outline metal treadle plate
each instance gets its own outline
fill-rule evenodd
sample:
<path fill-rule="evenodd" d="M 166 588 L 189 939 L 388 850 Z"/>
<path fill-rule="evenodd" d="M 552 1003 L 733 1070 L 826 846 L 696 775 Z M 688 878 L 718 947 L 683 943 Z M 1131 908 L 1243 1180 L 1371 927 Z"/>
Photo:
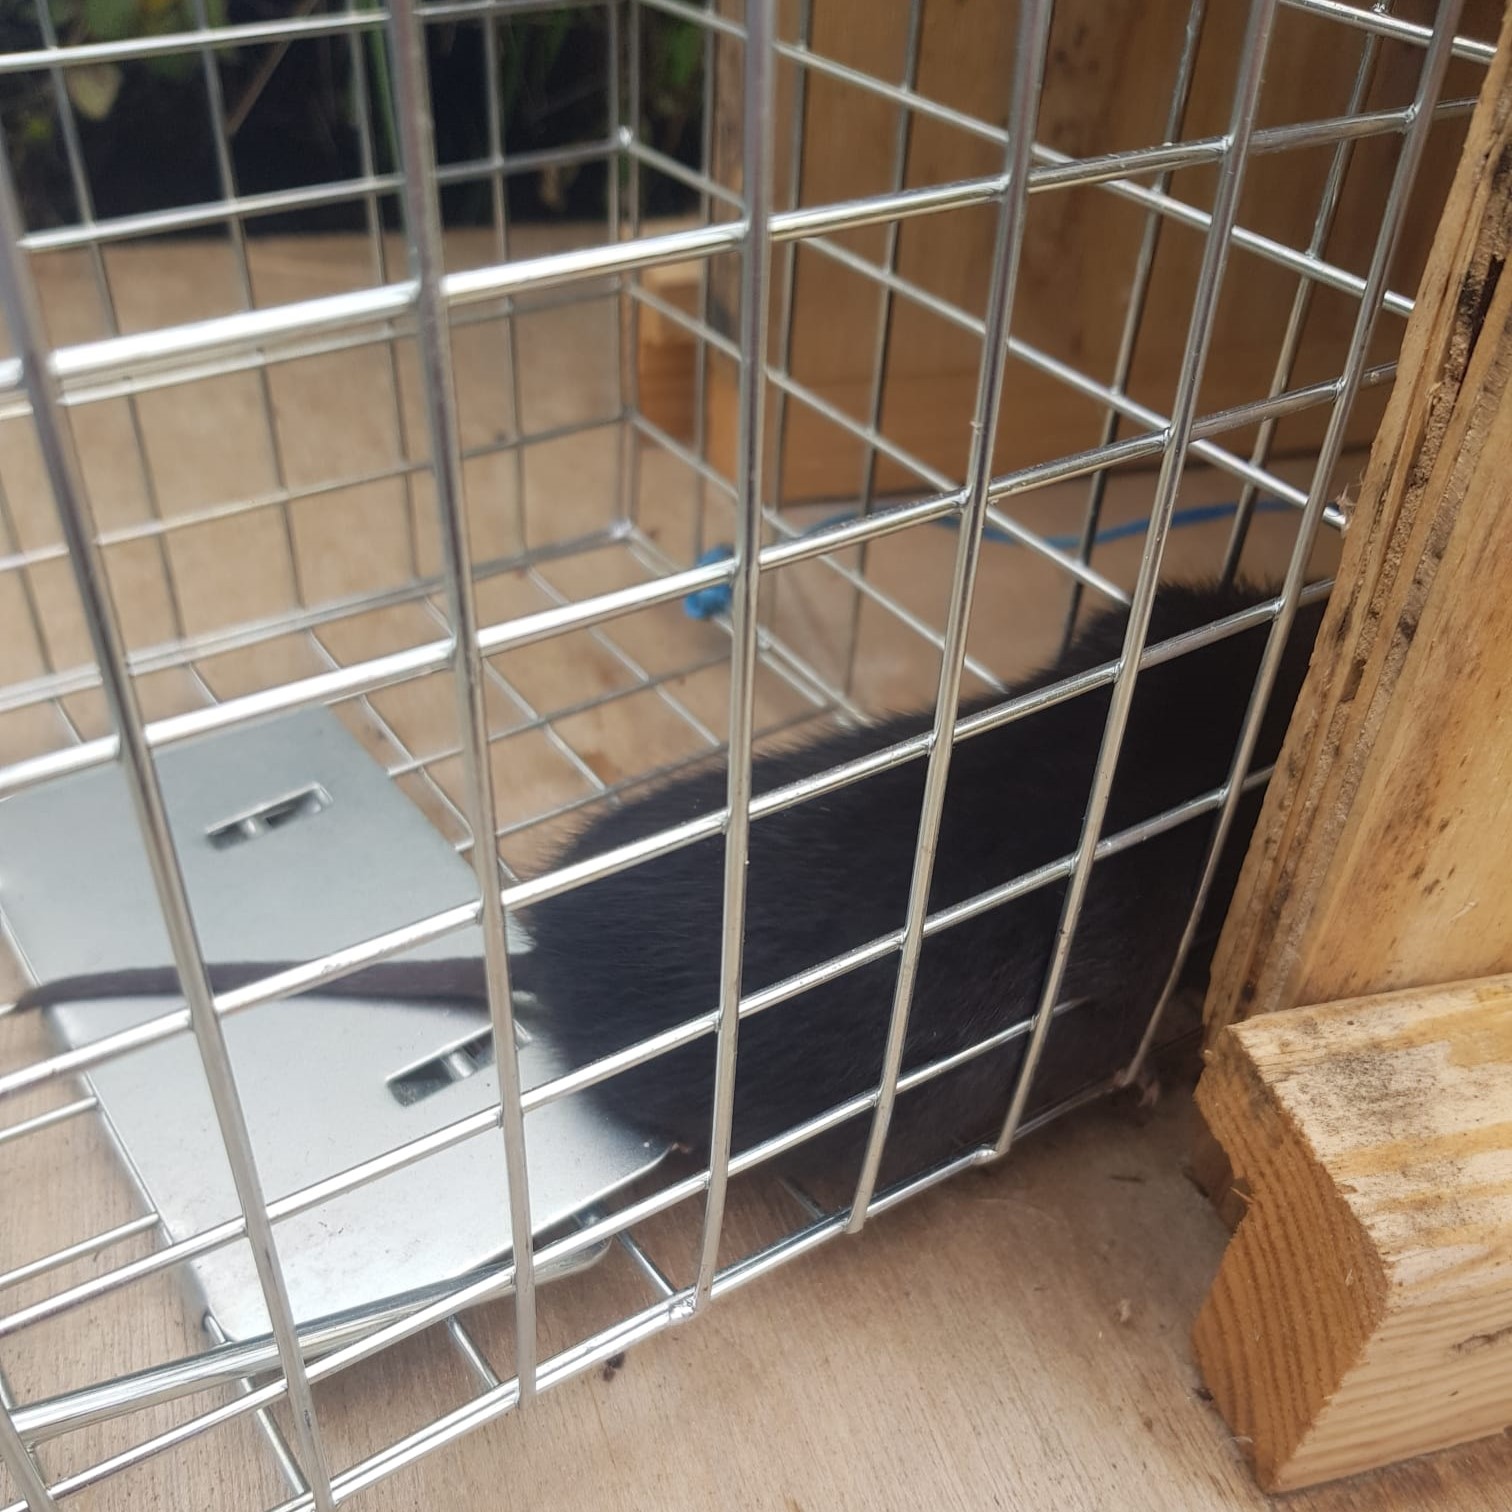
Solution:
<path fill-rule="evenodd" d="M 474 872 L 328 710 L 318 708 L 161 752 L 158 770 L 207 962 L 308 960 L 475 898 Z M 481 1009 L 309 995 L 250 1008 L 223 1021 L 265 1196 L 274 1200 L 487 1107 L 500 1097 L 486 1014 Z M 418 1298 L 510 1256 L 508 1189 L 501 1134 L 494 1128 L 279 1222 L 274 1231 L 296 1321 L 301 1327 Z M 44 785 L 0 802 L 0 913 L 34 980 L 172 961 L 123 772 L 115 765 Z M 194 1039 L 186 1033 L 95 1067 L 87 1076 L 121 1156 L 172 1240 L 182 1239 L 238 1214 L 235 1192 Z M 556 1100 L 526 1117 L 527 1151 L 535 1235 L 556 1231 L 655 1165 L 665 1154 L 579 1096 Z M 206 1307 L 232 1341 L 259 1338 L 271 1329 L 249 1250 L 244 1239 L 187 1263 Z M 73 1048 L 173 1009 L 182 999 L 134 998 L 68 1004 L 48 1011 L 56 1038 Z M 549 1004 L 520 1036 L 521 1079 L 529 1089 L 568 1069 L 549 1045 Z M 477 927 L 411 952 L 409 960 L 482 953 Z M 602 1245 L 574 1258 L 573 1269 L 597 1259 Z"/>

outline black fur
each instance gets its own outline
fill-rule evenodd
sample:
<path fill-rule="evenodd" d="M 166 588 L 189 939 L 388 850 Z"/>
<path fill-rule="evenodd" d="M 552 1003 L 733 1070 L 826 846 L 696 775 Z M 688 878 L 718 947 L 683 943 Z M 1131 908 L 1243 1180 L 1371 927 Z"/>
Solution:
<path fill-rule="evenodd" d="M 540 905 L 525 922 L 534 940 L 529 985 L 550 1008 L 553 1034 L 575 1062 L 591 1059 L 715 1009 L 718 994 L 723 842 L 715 837 Z M 750 834 L 743 988 L 747 995 L 902 925 L 926 769 L 923 758 L 754 822 Z M 1109 1077 L 1130 1059 L 1170 967 L 1213 829 L 1210 815 L 1187 823 L 1095 866 L 1060 999 L 1088 1001 L 1053 1027 L 1030 1109 L 1045 1107 Z M 1106 686 L 959 744 L 953 754 L 929 906 L 935 912 L 1068 854 L 1075 848 L 1110 701 Z M 737 1153 L 877 1084 L 898 964 L 895 954 L 741 1022 L 732 1144 Z M 1268 624 L 1144 671 L 1138 682 L 1104 831 L 1108 836 L 1219 786 L 1227 776 Z M 904 1070 L 962 1049 L 1033 1013 L 1064 898 L 1062 882 L 925 940 L 905 1043 Z M 997 1132 L 1024 1046 L 1020 1040 L 898 1099 L 888 1165 L 909 1169 Z M 633 1123 L 704 1154 L 711 1121 L 714 1041 L 712 1035 L 603 1083 L 596 1094 Z M 591 823 L 557 858 L 568 865 L 725 804 L 723 766 L 670 784 Z M 928 729 L 931 715 L 918 712 L 756 760 L 753 790 L 759 794 Z M 1270 595 L 1254 588 L 1171 587 L 1156 596 L 1149 645 L 1215 621 Z M 1299 614 L 1256 751 L 1256 765 L 1274 761 L 1307 666 L 1322 608 Z M 1202 981 L 1259 807 L 1257 794 L 1244 799 L 1187 978 Z M 1120 611 L 1093 618 L 1065 657 L 1016 686 L 1020 693 L 1117 658 L 1127 617 Z"/>
<path fill-rule="evenodd" d="M 578 1065 L 715 1010 L 718 998 L 724 841 L 717 836 L 537 905 L 523 919 L 535 949 L 513 961 L 516 985 L 542 999 L 555 1043 Z M 923 758 L 752 823 L 742 990 L 749 995 L 902 925 L 926 767 Z M 1052 1027 L 1029 1112 L 1106 1081 L 1130 1059 L 1169 970 L 1213 829 L 1207 814 L 1095 865 L 1060 1000 L 1082 1003 Z M 1076 845 L 1111 695 L 1105 686 L 964 742 L 953 753 L 929 906 L 932 913 L 1069 854 Z M 877 1085 L 897 969 L 897 953 L 741 1021 L 732 1145 L 738 1153 Z M 1269 625 L 1264 624 L 1143 672 L 1137 686 L 1103 834 L 1111 835 L 1218 787 L 1227 775 Z M 928 938 L 921 955 L 905 1047 L 905 1070 L 956 1052 L 1027 1017 L 1036 1005 L 1064 895 L 1063 881 Z M 1002 1120 L 1023 1049 L 1022 1038 L 898 1098 L 885 1169 L 898 1174 L 992 1136 Z M 713 1034 L 601 1083 L 589 1093 L 634 1125 L 699 1155 L 706 1154 L 712 1113 Z M 555 859 L 569 865 L 725 805 L 722 763 L 657 788 L 590 823 Z M 755 760 L 757 795 L 929 729 L 932 715 L 921 711 Z M 326 993 L 475 1001 L 485 995 L 480 961 L 381 964 L 324 987 Z M 1242 610 L 1275 590 L 1170 585 L 1157 595 L 1148 640 L 1152 645 Z M 1306 669 L 1322 607 L 1299 613 L 1257 746 L 1255 765 L 1274 761 Z M 1185 979 L 1201 984 L 1258 810 L 1258 794 L 1243 799 Z M 1019 694 L 1117 658 L 1126 622 L 1121 610 L 1092 618 L 1067 655 L 1016 685 Z M 42 985 L 22 1000 L 29 1007 L 76 997 L 178 991 L 173 971 L 143 971 Z M 855 1155 L 867 1123 L 862 1117 L 806 1152 L 809 1164 Z M 279 968 L 231 963 L 210 968 L 218 992 Z M 1001 701 L 996 694 L 962 706 L 965 713 Z"/>

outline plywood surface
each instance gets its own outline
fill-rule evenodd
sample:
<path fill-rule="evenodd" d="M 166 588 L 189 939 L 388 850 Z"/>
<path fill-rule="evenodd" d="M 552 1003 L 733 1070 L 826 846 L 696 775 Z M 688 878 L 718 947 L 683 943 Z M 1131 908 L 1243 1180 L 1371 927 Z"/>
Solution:
<path fill-rule="evenodd" d="M 1178 1093 L 1142 1128 L 1108 1108 L 1029 1141 L 1010 1165 L 938 1191 L 717 1304 L 708 1316 L 645 1345 L 610 1380 L 594 1374 L 424 1460 L 354 1500 L 374 1512 L 490 1512 L 499 1506 L 640 1509 L 1050 1508 L 1055 1510 L 1262 1508 L 1236 1447 L 1199 1393 L 1186 1336 L 1226 1234 L 1182 1172 L 1192 1110 Z M 0 1150 L 0 1271 L 131 1217 L 134 1199 L 92 1123 L 81 1120 Z M 20 1401 L 198 1348 L 197 1324 L 170 1277 L 0 1343 L 0 1363 Z M 339 1468 L 462 1404 L 480 1388 L 437 1330 L 318 1390 L 321 1425 Z M 593 782 L 644 766 L 647 740 L 685 738 L 628 701 L 499 743 L 500 791 L 524 813 L 594 792 Z M 236 693 L 437 633 L 422 605 L 407 605 L 203 661 L 203 687 L 181 672 L 144 680 L 144 696 L 162 711 Z M 99 1487 L 77 1502 L 90 1509 L 261 1508 L 285 1493 L 256 1431 L 242 1423 Z M 255 402 L 234 382 L 158 412 L 160 477 L 192 504 L 267 476 Z M 1305 1511 L 1494 1512 L 1512 1471 L 1512 1445 L 1498 1441 L 1296 1502 Z M 991 548 L 984 564 L 971 651 L 1005 676 L 1053 650 L 1065 594 L 1057 575 L 1016 549 Z M 426 682 L 345 710 L 377 759 L 399 764 L 401 744 L 425 765 L 397 779 L 451 834 L 448 689 Z M 303 465 L 336 471 L 389 444 L 386 424 L 352 435 L 382 370 L 340 365 L 275 394 L 280 427 L 308 442 Z M 380 584 L 408 571 L 405 490 L 348 499 L 344 526 L 313 510 L 295 545 L 301 573 L 362 570 Z M 614 641 L 720 733 L 723 672 L 678 670 L 726 645 L 716 627 L 691 623 L 674 607 L 617 624 Z M 608 518 L 614 454 L 580 443 L 526 459 L 525 521 L 533 531 L 565 533 Z M 244 543 L 212 531 L 193 605 L 197 629 L 235 623 L 263 593 L 288 608 L 291 563 L 283 537 Z M 539 328 L 531 424 L 611 399 L 593 318 L 579 310 Z M 559 1349 L 651 1300 L 628 1258 L 616 1251 L 595 1271 L 542 1292 L 542 1351 Z M 509 683 L 542 709 L 561 708 L 630 674 L 604 643 L 578 635 L 521 652 L 508 666 Z M 876 708 L 916 701 L 933 682 L 933 652 L 867 606 L 860 701 Z M 913 611 L 938 619 L 955 542 L 946 530 L 923 530 L 872 551 L 875 579 Z M 641 570 L 621 552 L 548 563 L 538 580 L 505 575 L 483 588 L 484 620 L 595 590 Z M 773 617 L 794 642 L 843 647 L 850 607 L 820 566 L 782 576 Z M 730 1259 L 798 1225 L 803 1214 L 770 1182 L 737 1183 L 725 1251 Z M 282 298 L 352 278 L 352 250 L 329 244 L 260 251 Z M 458 347 L 464 424 L 482 438 L 505 393 L 497 346 L 474 334 Z M 184 1403 L 44 1446 L 47 1472 L 62 1475 L 184 1416 Z M 127 519 L 145 517 L 128 429 L 95 436 L 91 475 Z M 648 534 L 684 553 L 688 481 L 648 456 Z M 518 523 L 515 473 L 506 466 L 475 483 L 475 524 L 506 548 Z M 139 648 L 163 633 L 161 563 L 151 556 L 138 581 L 115 578 Z M 31 462 L 11 432 L 0 449 L 0 472 L 40 541 L 49 527 Z M 687 1208 L 639 1234 L 658 1262 L 678 1273 L 697 1244 L 697 1212 Z M 141 1237 L 2 1298 L 7 1309 L 145 1251 Z M 180 249 L 137 271 L 142 308 L 163 308 L 193 259 Z M 6 756 L 56 744 L 59 730 L 46 709 L 0 722 Z M 1073 528 L 1085 493 L 1075 488 L 1024 501 L 1025 517 L 1043 529 Z M 510 1308 L 484 1307 L 467 1321 L 496 1367 L 508 1371 Z M 1173 572 L 1215 560 L 1222 523 L 1172 536 Z M 0 645 L 0 685 L 39 670 L 25 619 Z M 87 269 L 59 270 L 59 319 L 87 315 Z M 0 1067 L 36 1054 L 35 1026 L 0 1021 Z M 1286 520 L 1258 520 L 1253 566 L 1281 561 L 1288 545 Z M 1148 503 L 1148 478 L 1132 477 L 1112 490 L 1109 519 L 1137 517 Z M 525 870 L 539 864 L 550 833 L 525 831 L 505 843 L 505 858 Z M 1138 542 L 1123 541 L 1098 560 L 1120 582 L 1133 574 Z M 764 682 L 761 709 L 773 719 L 791 711 L 792 689 Z M 74 1095 L 62 1088 L 5 1108 L 4 1123 Z M 1226 482 L 1196 473 L 1183 499 L 1232 497 Z M 81 732 L 100 728 L 96 695 L 69 701 Z M 50 614 L 67 607 L 61 579 L 34 574 Z M 49 652 L 60 667 L 78 650 L 48 619 Z M 204 459 L 200 485 L 175 457 Z"/>
<path fill-rule="evenodd" d="M 1512 411 L 1505 400 L 1512 371 L 1512 281 L 1503 276 L 1512 238 L 1512 71 L 1504 44 L 1494 62 L 1403 346 L 1401 372 L 1366 471 L 1320 637 L 1331 653 L 1314 661 L 1281 757 L 1284 780 L 1272 783 L 1219 952 L 1208 1015 L 1212 1028 L 1248 1015 L 1349 996 L 1473 977 L 1512 969 L 1512 873 L 1503 836 L 1508 819 L 1506 774 L 1512 740 L 1506 705 L 1509 608 L 1503 586 L 1512 556 L 1512 515 L 1505 486 L 1512 455 Z"/>

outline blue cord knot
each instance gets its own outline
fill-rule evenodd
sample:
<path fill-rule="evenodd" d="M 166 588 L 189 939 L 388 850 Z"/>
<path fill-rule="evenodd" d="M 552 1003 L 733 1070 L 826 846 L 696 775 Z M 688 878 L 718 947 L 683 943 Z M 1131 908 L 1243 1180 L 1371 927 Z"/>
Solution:
<path fill-rule="evenodd" d="M 732 599 L 732 590 L 730 582 L 725 580 L 686 596 L 683 602 L 684 610 L 688 617 L 697 620 L 708 620 L 728 612 Z M 734 554 L 730 546 L 721 544 L 708 549 L 697 558 L 696 566 L 703 566 L 732 559 Z"/>

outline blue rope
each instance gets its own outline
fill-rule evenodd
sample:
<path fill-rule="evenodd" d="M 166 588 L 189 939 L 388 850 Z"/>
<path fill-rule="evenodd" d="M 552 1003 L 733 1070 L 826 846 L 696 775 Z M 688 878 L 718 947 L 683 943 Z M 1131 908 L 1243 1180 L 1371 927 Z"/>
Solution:
<path fill-rule="evenodd" d="M 729 582 L 722 582 L 685 596 L 684 611 L 692 619 L 706 620 L 727 612 L 731 601 L 731 588 Z M 1177 510 L 1172 514 L 1171 529 L 1179 529 L 1230 517 L 1237 513 L 1237 503 L 1197 505 Z M 1152 522 L 1147 517 L 1105 527 L 1097 532 L 1093 544 L 1101 545 L 1145 534 Z M 850 522 L 859 516 L 853 510 L 828 517 L 802 534 L 809 535 Z M 697 560 L 698 567 L 729 559 L 733 556 L 732 547 L 723 544 L 707 549 Z M 989 524 L 984 529 L 983 541 L 1006 545 L 1023 545 L 1016 536 Z M 1263 498 L 1255 503 L 1254 513 L 1293 513 L 1292 506 L 1281 500 Z M 1047 537 L 1048 545 L 1063 551 L 1075 551 L 1080 545 L 1079 534 Z M 954 531 L 958 526 L 955 516 L 945 516 L 929 522 Z"/>

